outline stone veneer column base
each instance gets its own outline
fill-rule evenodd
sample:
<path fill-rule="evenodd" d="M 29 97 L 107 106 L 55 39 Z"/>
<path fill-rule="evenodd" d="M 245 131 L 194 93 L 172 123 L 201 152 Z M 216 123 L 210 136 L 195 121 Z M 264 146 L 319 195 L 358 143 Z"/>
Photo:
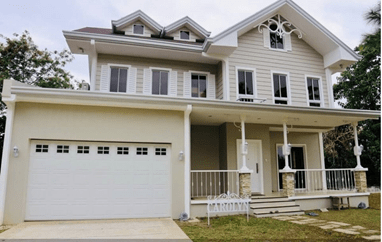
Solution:
<path fill-rule="evenodd" d="M 355 179 L 355 183 L 357 192 L 363 193 L 367 192 L 367 184 L 366 175 L 366 171 L 362 170 L 357 171 L 357 170 L 354 171 Z"/>
<path fill-rule="evenodd" d="M 293 172 L 283 172 L 282 175 L 283 192 L 283 196 L 292 197 L 295 195 L 295 173 Z"/>
<path fill-rule="evenodd" d="M 251 197 L 251 173 L 239 173 L 239 195 L 242 196 L 246 196 Z"/>

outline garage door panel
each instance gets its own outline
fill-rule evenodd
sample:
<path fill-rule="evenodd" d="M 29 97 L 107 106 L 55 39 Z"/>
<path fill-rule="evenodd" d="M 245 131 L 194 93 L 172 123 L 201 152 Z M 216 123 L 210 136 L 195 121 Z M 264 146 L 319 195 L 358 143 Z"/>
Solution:
<path fill-rule="evenodd" d="M 122 143 L 60 142 L 43 141 L 31 141 L 31 155 L 29 169 L 26 220 L 90 219 L 115 218 L 169 217 L 171 215 L 170 208 L 170 146 L 166 145 Z M 79 153 L 80 147 L 84 151 L 87 145 L 88 154 Z M 109 147 L 108 154 L 105 154 L 105 147 Z M 48 146 L 44 153 L 42 145 Z M 99 147 L 103 147 L 101 153 L 99 154 Z M 158 152 L 157 146 L 161 148 Z M 40 145 L 39 150 L 36 145 Z"/>

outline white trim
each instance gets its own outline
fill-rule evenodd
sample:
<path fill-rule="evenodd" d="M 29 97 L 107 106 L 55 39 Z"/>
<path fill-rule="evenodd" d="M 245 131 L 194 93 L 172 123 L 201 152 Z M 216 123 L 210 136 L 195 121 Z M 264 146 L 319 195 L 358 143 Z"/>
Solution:
<path fill-rule="evenodd" d="M 91 68 L 89 69 L 90 73 L 90 89 L 91 91 L 95 91 L 97 71 L 97 63 L 98 55 L 96 49 L 95 40 L 91 40 L 90 42 L 91 46 L 91 52 L 89 55 L 89 59 L 91 62 Z"/>
<path fill-rule="evenodd" d="M 273 48 L 271 46 L 271 37 L 270 35 L 272 34 L 276 34 L 276 38 L 277 36 L 278 35 L 276 33 L 272 33 L 269 29 L 263 29 L 263 31 L 267 31 L 269 32 L 269 50 L 276 51 L 284 52 L 288 52 L 285 47 L 285 35 L 282 39 L 281 37 L 283 44 L 283 49 Z M 277 43 L 276 44 L 277 46 Z"/>
<path fill-rule="evenodd" d="M 163 28 L 168 33 L 170 33 L 181 27 L 185 25 L 188 25 L 201 35 L 206 38 L 206 37 L 210 36 L 211 32 L 207 31 L 193 20 L 187 16 L 185 17 L 180 19 L 169 25 Z"/>
<path fill-rule="evenodd" d="M 190 82 L 191 88 L 190 86 L 191 90 L 191 97 L 189 98 L 196 99 L 200 99 L 205 100 L 203 99 L 208 99 L 207 93 L 208 91 L 209 81 L 211 73 L 210 72 L 198 71 L 189 70 L 188 72 L 190 72 L 191 76 L 191 84 Z M 192 97 L 192 76 L 193 74 L 200 75 L 206 75 L 206 97 Z M 215 91 L 216 93 L 216 90 Z"/>
<path fill-rule="evenodd" d="M 254 139 L 245 139 L 246 142 L 251 143 L 255 143 L 253 144 L 259 143 L 260 145 L 260 161 L 259 163 L 261 172 L 260 173 L 260 179 L 262 183 L 260 187 L 261 193 L 262 194 L 264 194 L 264 167 L 263 162 L 264 164 L 263 157 L 262 140 Z M 241 145 L 242 139 L 236 139 L 237 158 L 237 160 L 236 165 L 238 170 L 240 170 L 239 164 L 239 160 L 240 154 L 238 151 L 238 148 L 242 146 Z M 251 170 L 251 177 L 254 172 L 255 174 L 255 170 Z"/>
<path fill-rule="evenodd" d="M 13 122 L 16 102 L 15 104 L 16 96 L 11 94 L 11 98 L 7 101 L 5 97 L 3 100 L 7 105 L 6 117 L 7 117 L 6 121 L 5 132 L 5 137 L 2 158 L 3 156 L 0 178 L 0 225 L 4 224 L 5 205 L 6 199 L 7 190 L 8 174 L 10 158 L 12 147 L 12 138 Z M 26 149 L 24 152 L 27 153 Z M 13 144 L 16 145 L 18 144 Z"/>
<path fill-rule="evenodd" d="M 274 89 L 274 84 L 273 75 L 276 74 L 286 75 L 287 89 L 287 98 L 277 98 L 277 100 L 286 101 L 287 101 L 287 105 L 292 105 L 291 91 L 290 84 L 290 73 L 288 72 L 283 71 L 271 70 L 271 77 L 272 95 L 272 100 L 273 104 L 275 104 Z"/>
<path fill-rule="evenodd" d="M 139 23 L 135 23 L 134 25 L 133 23 L 132 30 L 132 34 L 135 35 L 140 36 L 144 36 L 145 34 L 145 25 Z M 140 25 L 143 26 L 143 33 L 142 34 L 136 33 L 134 33 L 134 28 L 136 25 Z"/>
<path fill-rule="evenodd" d="M 306 92 L 307 106 L 311 107 L 310 105 L 311 101 L 313 103 L 319 103 L 320 105 L 320 107 L 325 107 L 325 103 L 324 99 L 323 90 L 322 78 L 321 76 L 309 75 L 305 74 L 305 88 Z M 319 87 L 319 89 L 320 101 L 310 100 L 309 97 L 309 93 L 307 83 L 307 78 L 318 79 Z M 314 108 L 313 106 L 312 108 Z"/>
<path fill-rule="evenodd" d="M 325 169 L 325 162 L 324 151 L 323 134 L 324 133 L 320 132 L 318 133 L 319 137 L 319 147 L 320 153 L 321 169 Z M 322 176 L 323 188 L 325 190 L 327 189 L 326 172 L 322 172 Z"/>
<path fill-rule="evenodd" d="M 184 181 L 185 199 L 185 211 L 188 215 L 188 218 L 192 217 L 191 216 L 190 211 L 191 193 L 190 182 L 191 177 L 190 173 L 191 169 L 191 131 L 190 114 L 192 111 L 192 105 L 187 105 L 186 109 L 184 111 L 184 160 L 185 158 L 184 167 L 184 175 L 185 183 Z"/>
<path fill-rule="evenodd" d="M 323 129 L 319 129 L 301 128 L 288 128 L 288 132 L 295 132 L 312 133 L 327 132 L 334 129 L 334 128 Z M 281 127 L 269 127 L 269 131 L 278 132 L 283 132 L 283 128 Z"/>
<path fill-rule="evenodd" d="M 291 144 L 292 147 L 302 147 L 303 149 L 304 155 L 303 153 L 304 159 L 304 169 L 308 169 L 308 156 L 307 145 L 305 144 Z M 282 191 L 282 189 L 280 189 L 279 182 L 279 171 L 278 156 L 278 147 L 282 147 L 284 145 L 280 143 L 276 143 L 276 160 L 277 184 L 277 189 L 278 191 Z M 293 169 L 292 166 L 291 167 L 290 165 L 291 169 Z M 289 162 L 291 162 L 290 160 Z"/>
<path fill-rule="evenodd" d="M 148 24 L 157 31 L 159 32 L 164 28 L 152 19 L 146 14 L 142 11 L 141 10 L 137 10 L 137 11 L 122 18 L 118 20 L 113 20 L 111 21 L 114 26 L 118 28 L 122 26 L 132 22 L 140 18 L 142 21 L 147 23 Z"/>
<path fill-rule="evenodd" d="M 237 101 L 240 97 L 252 99 L 250 98 L 257 98 L 257 81 L 256 68 L 249 67 L 235 66 L 236 88 L 236 100 L 234 101 Z M 252 72 L 252 79 L 253 91 L 253 95 L 249 95 L 239 94 L 238 71 L 240 70 L 245 71 Z"/>
<path fill-rule="evenodd" d="M 107 77 L 108 75 L 109 88 L 108 92 L 110 92 L 111 78 L 111 67 L 122 68 L 127 68 L 128 70 L 128 72 L 130 72 L 132 67 L 133 66 L 129 65 L 117 64 L 109 63 L 107 64 L 108 68 L 108 72 Z M 119 92 L 119 91 L 115 93 L 128 93 L 128 87 L 129 73 L 128 73 L 126 81 L 126 92 Z M 101 83 L 101 80 L 100 81 Z"/>
<path fill-rule="evenodd" d="M 150 94 L 152 95 L 163 96 L 169 96 L 170 92 L 170 82 L 172 69 L 170 68 L 153 67 L 149 67 L 150 71 L 153 72 L 154 70 L 157 71 L 164 71 L 168 72 L 167 89 L 167 93 L 166 95 L 160 94 L 152 94 L 152 83 L 151 86 Z M 153 81 L 153 78 L 151 78 L 151 84 Z M 153 75 L 151 76 L 153 77 Z"/>

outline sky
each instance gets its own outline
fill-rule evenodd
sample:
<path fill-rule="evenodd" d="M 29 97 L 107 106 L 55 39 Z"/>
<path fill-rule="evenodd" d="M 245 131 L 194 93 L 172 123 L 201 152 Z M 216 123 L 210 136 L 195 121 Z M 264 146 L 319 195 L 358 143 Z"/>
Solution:
<path fill-rule="evenodd" d="M 7 37 L 11 37 L 13 33 L 21 33 L 25 30 L 29 31 L 35 43 L 41 48 L 46 48 L 50 51 L 68 49 L 62 30 L 73 30 L 85 27 L 94 27 L 111 28 L 111 20 L 117 20 L 140 9 L 161 25 L 166 26 L 187 15 L 211 33 L 212 37 L 233 25 L 263 9 L 277 0 L 149 0 L 76 0 L 55 1 L 49 0 L 27 0 L 23 1 L 13 0 L 1 3 L 0 26 L 0 34 Z M 293 0 L 300 6 L 352 49 L 360 43 L 363 34 L 372 32 L 373 26 L 367 24 L 363 17 L 365 13 L 377 4 L 379 0 Z M 75 60 L 66 67 L 77 80 L 89 81 L 88 58 L 83 55 L 75 55 Z"/>

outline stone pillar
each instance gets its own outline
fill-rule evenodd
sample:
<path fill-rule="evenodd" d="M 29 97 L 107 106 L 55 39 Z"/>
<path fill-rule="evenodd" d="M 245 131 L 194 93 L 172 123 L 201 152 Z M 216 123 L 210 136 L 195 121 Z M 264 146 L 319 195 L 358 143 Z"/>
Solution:
<path fill-rule="evenodd" d="M 239 195 L 242 196 L 246 196 L 251 197 L 251 173 L 239 173 Z"/>
<path fill-rule="evenodd" d="M 283 172 L 282 175 L 283 192 L 283 196 L 292 197 L 295 195 L 295 172 Z"/>
<path fill-rule="evenodd" d="M 364 170 L 356 170 L 354 171 L 355 179 L 355 183 L 357 192 L 363 193 L 367 192 L 367 188 L 366 171 Z"/>

